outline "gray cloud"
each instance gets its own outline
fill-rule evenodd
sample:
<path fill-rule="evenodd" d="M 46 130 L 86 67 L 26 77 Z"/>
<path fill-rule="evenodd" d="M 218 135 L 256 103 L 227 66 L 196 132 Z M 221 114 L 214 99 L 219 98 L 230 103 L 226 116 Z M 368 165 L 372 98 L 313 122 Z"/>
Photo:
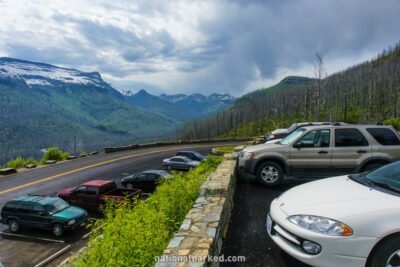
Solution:
<path fill-rule="evenodd" d="M 0 30 L 0 55 L 61 65 L 89 71 L 99 70 L 116 88 L 137 90 L 144 88 L 153 92 L 184 93 L 202 92 L 207 94 L 215 92 L 229 92 L 238 96 L 251 86 L 262 86 L 281 78 L 283 71 L 287 75 L 294 73 L 312 76 L 310 69 L 316 51 L 323 56 L 326 64 L 334 71 L 346 68 L 350 64 L 358 64 L 357 60 L 364 60 L 366 55 L 376 54 L 400 39 L 400 2 L 396 0 L 377 1 L 373 0 L 322 0 L 277 0 L 263 1 L 259 0 L 183 1 L 142 0 L 131 2 L 120 0 L 110 1 L 95 1 L 84 4 L 79 1 L 68 2 L 56 1 L 49 7 L 42 3 L 24 5 L 10 1 L 0 1 L 0 8 L 7 11 L 0 21 L 3 26 Z M 339 61 L 348 65 L 333 64 Z"/>

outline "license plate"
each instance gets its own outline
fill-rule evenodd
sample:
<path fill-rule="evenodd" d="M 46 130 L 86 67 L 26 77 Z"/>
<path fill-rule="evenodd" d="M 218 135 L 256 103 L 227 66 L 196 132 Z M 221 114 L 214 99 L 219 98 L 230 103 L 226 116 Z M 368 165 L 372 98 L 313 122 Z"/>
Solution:
<path fill-rule="evenodd" d="M 269 214 L 267 216 L 266 225 L 268 233 L 272 234 L 271 233 L 272 227 L 272 220 Z"/>

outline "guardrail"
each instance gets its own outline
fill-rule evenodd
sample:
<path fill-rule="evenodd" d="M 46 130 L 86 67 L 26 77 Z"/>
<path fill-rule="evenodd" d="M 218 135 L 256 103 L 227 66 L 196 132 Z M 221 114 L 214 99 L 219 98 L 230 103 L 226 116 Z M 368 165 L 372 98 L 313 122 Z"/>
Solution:
<path fill-rule="evenodd" d="M 158 142 L 147 144 L 133 144 L 125 146 L 111 147 L 104 147 L 104 153 L 110 153 L 119 151 L 135 149 L 149 147 L 165 146 L 172 145 L 187 144 L 208 143 L 227 142 L 244 141 L 248 141 L 253 139 L 251 138 L 225 138 L 223 139 L 208 139 L 190 140 L 168 141 L 162 142 Z"/>

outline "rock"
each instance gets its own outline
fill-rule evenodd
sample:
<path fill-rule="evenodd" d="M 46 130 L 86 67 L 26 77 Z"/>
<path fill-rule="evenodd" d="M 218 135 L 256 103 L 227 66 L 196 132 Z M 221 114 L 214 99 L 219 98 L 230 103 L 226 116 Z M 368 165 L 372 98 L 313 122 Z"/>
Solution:
<path fill-rule="evenodd" d="M 90 152 L 89 155 L 95 155 L 99 153 L 96 151 L 92 151 L 94 152 Z"/>
<path fill-rule="evenodd" d="M 67 160 L 77 159 L 79 157 L 70 155 L 67 157 Z"/>
<path fill-rule="evenodd" d="M 87 157 L 89 155 L 85 154 L 81 154 L 80 157 Z"/>
<path fill-rule="evenodd" d="M 29 169 L 37 167 L 36 166 L 36 164 L 29 164 L 25 167 Z"/>
<path fill-rule="evenodd" d="M 47 165 L 54 164 L 58 161 L 54 160 L 47 160 L 45 163 Z"/>
<path fill-rule="evenodd" d="M 6 175 L 15 173 L 18 171 L 14 168 L 3 168 L 5 169 L 0 169 L 0 175 Z"/>

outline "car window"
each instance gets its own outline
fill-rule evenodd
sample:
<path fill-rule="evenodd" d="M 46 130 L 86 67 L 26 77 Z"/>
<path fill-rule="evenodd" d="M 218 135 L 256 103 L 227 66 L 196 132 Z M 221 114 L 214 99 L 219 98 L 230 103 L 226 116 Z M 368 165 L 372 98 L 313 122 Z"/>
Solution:
<path fill-rule="evenodd" d="M 350 128 L 351 129 L 335 129 L 335 146 L 338 147 L 350 147 L 363 146 L 367 146 L 369 145 L 367 141 L 360 131 L 358 129 L 354 129 Z"/>
<path fill-rule="evenodd" d="M 38 215 L 42 215 L 44 211 L 45 212 L 46 211 L 45 207 L 42 205 L 33 205 L 32 212 L 34 214 Z"/>
<path fill-rule="evenodd" d="M 99 188 L 99 193 L 100 195 L 110 191 L 116 189 L 117 187 L 116 183 L 112 182 L 109 183 L 104 185 Z"/>
<path fill-rule="evenodd" d="M 158 179 L 159 176 L 156 174 L 150 173 L 152 174 L 148 174 L 147 177 L 148 180 L 154 180 Z"/>
<path fill-rule="evenodd" d="M 137 177 L 137 179 L 146 179 L 147 175 L 143 173 L 141 175 L 140 173 Z"/>
<path fill-rule="evenodd" d="M 87 189 L 87 194 L 90 195 L 96 195 L 97 193 L 97 187 L 92 186 L 88 186 Z"/>
<path fill-rule="evenodd" d="M 400 145 L 400 141 L 398 137 L 391 129 L 385 128 L 366 128 L 367 132 L 371 134 L 378 143 L 382 145 Z"/>
<path fill-rule="evenodd" d="M 8 203 L 4 206 L 3 211 L 15 211 L 15 210 L 18 205 L 18 203 L 16 202 L 10 202 Z"/>
<path fill-rule="evenodd" d="M 302 146 L 300 147 L 329 147 L 330 139 L 330 130 L 328 129 L 321 129 L 323 130 L 318 130 L 312 131 L 303 136 L 298 142 L 302 142 Z"/>
<path fill-rule="evenodd" d="M 32 208 L 32 204 L 23 203 L 19 208 L 18 212 L 25 213 L 30 213 Z"/>
<path fill-rule="evenodd" d="M 279 144 L 286 145 L 290 144 L 294 141 L 300 136 L 301 136 L 306 129 L 304 128 L 300 128 L 298 129 L 287 136 L 280 141 Z"/>
<path fill-rule="evenodd" d="M 178 162 L 183 162 L 183 159 L 179 158 L 176 158 L 175 161 Z"/>
<path fill-rule="evenodd" d="M 174 158 L 170 159 L 170 161 L 177 162 L 179 160 L 177 158 Z"/>
<path fill-rule="evenodd" d="M 86 186 L 79 186 L 75 191 L 75 193 L 84 193 L 85 195 L 86 191 Z"/>
<path fill-rule="evenodd" d="M 57 213 L 61 211 L 70 207 L 68 203 L 61 199 L 56 199 L 56 200 L 46 205 L 46 208 L 49 213 L 50 214 L 52 215 Z"/>

